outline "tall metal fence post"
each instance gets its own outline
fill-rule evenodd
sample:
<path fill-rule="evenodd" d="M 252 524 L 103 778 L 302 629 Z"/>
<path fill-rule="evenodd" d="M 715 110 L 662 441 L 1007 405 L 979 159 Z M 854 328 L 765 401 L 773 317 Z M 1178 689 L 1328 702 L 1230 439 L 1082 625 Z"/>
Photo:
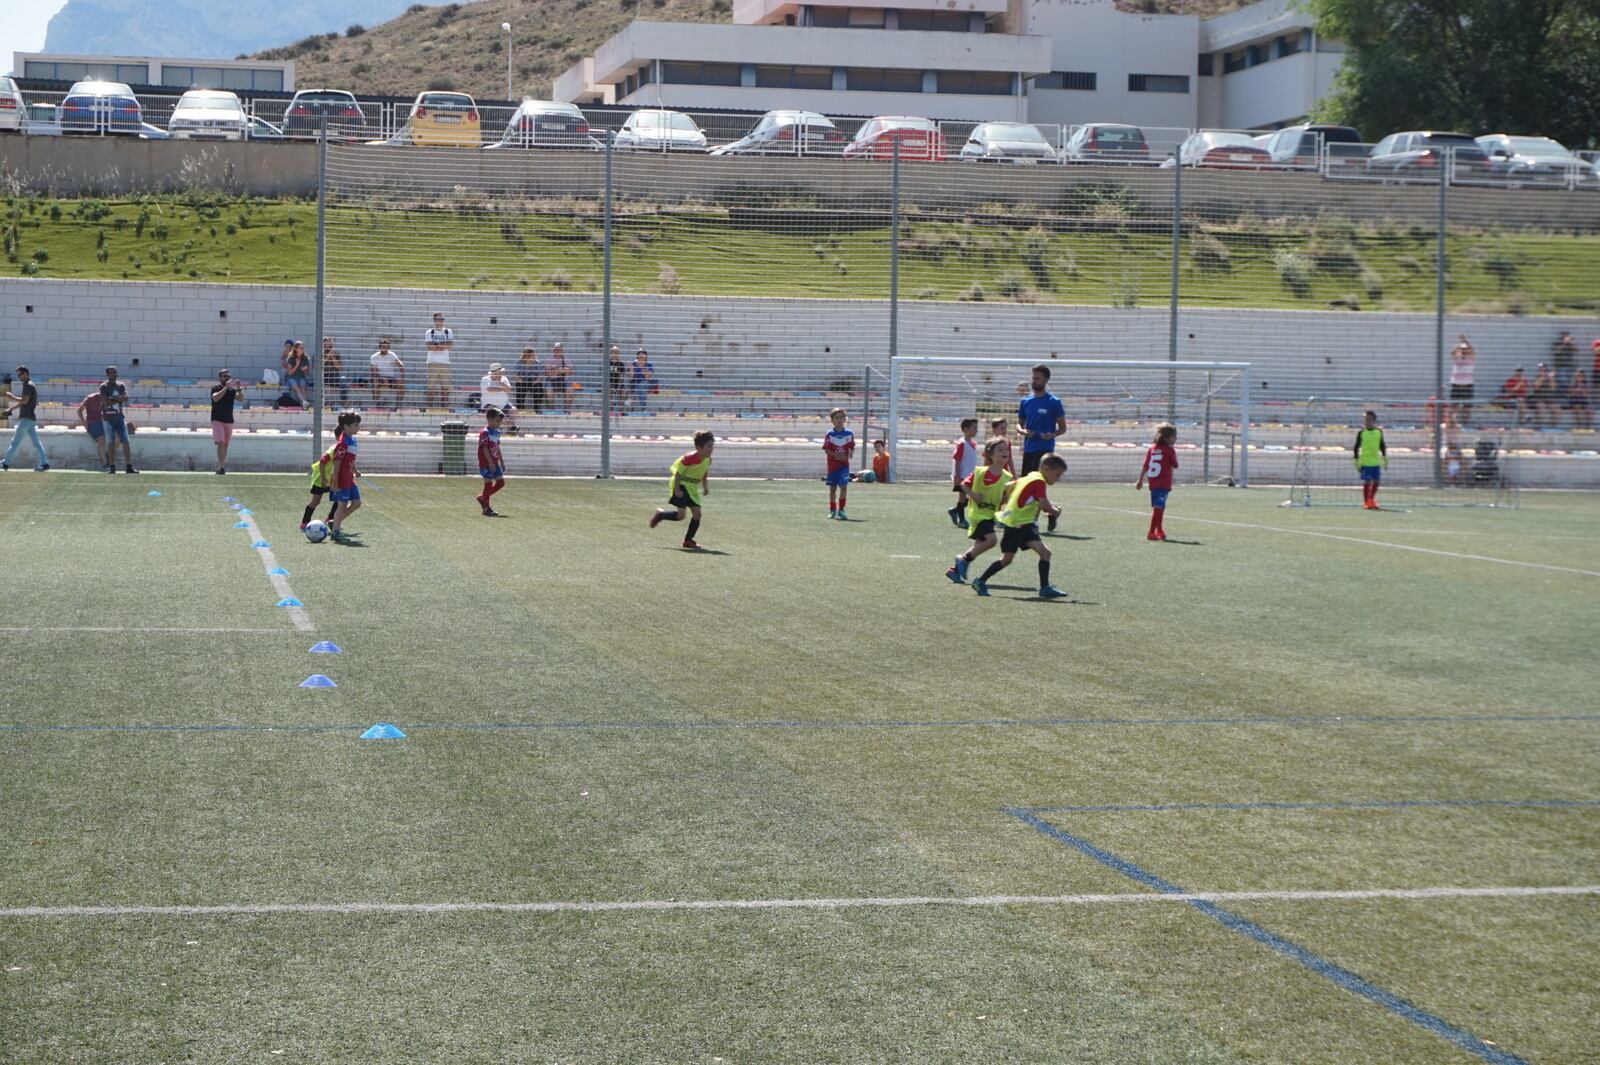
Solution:
<path fill-rule="evenodd" d="M 1447 259 L 1447 192 L 1449 184 L 1449 174 L 1454 158 L 1454 151 L 1447 148 L 1439 168 L 1436 275 L 1435 385 L 1432 421 L 1433 472 L 1432 483 L 1436 489 L 1443 487 L 1443 472 L 1442 468 L 1443 440 L 1442 423 L 1446 400 L 1444 386 L 1444 359 Z"/>
<path fill-rule="evenodd" d="M 311 459 L 314 463 L 322 452 L 322 444 L 325 364 L 323 360 L 320 340 L 325 331 L 326 202 L 328 193 L 327 182 L 327 119 L 325 115 L 320 121 L 318 145 L 318 175 L 315 316 L 314 341 L 318 370 L 313 376 L 312 406 Z"/>
<path fill-rule="evenodd" d="M 601 449 L 599 478 L 611 478 L 611 410 L 613 399 L 611 391 L 610 351 L 612 344 L 612 248 L 613 226 L 613 147 L 611 137 L 605 138 L 603 209 L 603 274 L 602 297 L 601 414 Z"/>
<path fill-rule="evenodd" d="M 1250 401 L 1251 377 L 1250 370 L 1247 368 L 1241 372 L 1239 443 L 1239 462 L 1238 487 L 1249 488 L 1249 457 L 1251 416 L 1250 409 Z"/>
<path fill-rule="evenodd" d="M 1173 198 L 1172 202 L 1171 271 L 1169 302 L 1169 360 L 1175 362 L 1178 358 L 1180 275 L 1181 230 L 1182 218 L 1182 167 L 1181 152 L 1175 152 L 1173 157 L 1174 165 Z M 1174 421 L 1176 414 L 1177 372 L 1172 370 L 1169 374 L 1169 392 L 1167 421 Z"/>
<path fill-rule="evenodd" d="M 891 171 L 891 203 L 889 265 L 889 337 L 888 348 L 891 361 L 898 353 L 899 301 L 898 297 L 899 279 L 900 179 L 900 144 L 896 139 L 892 146 Z"/>

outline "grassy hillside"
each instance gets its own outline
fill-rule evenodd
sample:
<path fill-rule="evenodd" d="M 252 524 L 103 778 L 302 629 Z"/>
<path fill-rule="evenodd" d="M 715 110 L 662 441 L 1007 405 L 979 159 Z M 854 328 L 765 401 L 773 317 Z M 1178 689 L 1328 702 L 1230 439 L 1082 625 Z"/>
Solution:
<path fill-rule="evenodd" d="M 505 35 L 499 28 L 504 21 L 513 24 L 514 86 L 517 94 L 548 98 L 552 80 L 634 19 L 662 21 L 730 22 L 731 0 L 480 0 L 432 6 L 417 4 L 397 18 L 377 26 L 351 26 L 346 32 L 314 36 L 257 54 L 256 58 L 296 60 L 296 81 L 302 86 L 340 87 L 363 93 L 409 96 L 431 85 L 458 89 L 484 99 L 502 99 L 505 92 Z M 1240 7 L 1248 0 L 1119 0 L 1122 9 L 1141 13 L 1213 15 Z"/>
<path fill-rule="evenodd" d="M 4 201 L 2 273 L 17 276 L 306 284 L 315 276 L 315 204 L 301 202 L 151 198 L 129 202 L 34 200 Z M 877 298 L 887 292 L 886 227 L 794 211 L 774 226 L 714 207 L 629 213 L 618 218 L 614 278 L 618 291 L 675 294 Z M 1383 223 L 1360 226 L 1323 220 L 1311 224 L 1251 222 L 1202 228 L 1186 236 L 1181 270 L 1184 300 L 1194 305 L 1427 311 L 1434 304 L 1432 233 Z M 998 218 L 981 224 L 921 219 L 903 225 L 900 286 L 907 298 L 1141 306 L 1164 305 L 1168 282 L 1168 237 L 1162 231 L 1089 225 L 1056 229 Z M 339 284 L 578 291 L 599 289 L 602 241 L 597 221 L 557 210 L 519 214 L 345 207 L 330 211 L 329 280 Z M 1553 234 L 1460 229 L 1451 234 L 1448 304 L 1460 311 L 1538 313 L 1596 309 L 1590 278 L 1600 276 L 1600 240 Z M 421 239 L 432 251 L 428 261 L 370 254 L 375 247 L 415 245 Z"/>
<path fill-rule="evenodd" d="M 506 66 L 504 21 L 513 26 L 514 87 L 518 95 L 548 98 L 553 79 L 637 17 L 663 21 L 724 22 L 731 20 L 731 0 L 481 0 L 435 6 L 414 5 L 405 14 L 375 27 L 352 26 L 345 33 L 315 36 L 258 54 L 257 58 L 295 59 L 298 85 L 339 87 L 365 94 L 412 95 L 431 85 L 457 89 L 485 99 L 504 99 Z"/>

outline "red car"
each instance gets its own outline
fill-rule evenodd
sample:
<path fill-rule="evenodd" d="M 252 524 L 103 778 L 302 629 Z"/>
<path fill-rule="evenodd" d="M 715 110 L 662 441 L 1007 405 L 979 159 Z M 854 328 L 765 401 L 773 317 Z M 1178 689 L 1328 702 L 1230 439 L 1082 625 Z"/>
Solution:
<path fill-rule="evenodd" d="M 897 143 L 901 161 L 943 161 L 947 158 L 944 139 L 937 125 L 929 119 L 904 116 L 880 116 L 870 120 L 861 127 L 843 152 L 845 158 L 875 159 L 888 160 L 893 158 Z"/>

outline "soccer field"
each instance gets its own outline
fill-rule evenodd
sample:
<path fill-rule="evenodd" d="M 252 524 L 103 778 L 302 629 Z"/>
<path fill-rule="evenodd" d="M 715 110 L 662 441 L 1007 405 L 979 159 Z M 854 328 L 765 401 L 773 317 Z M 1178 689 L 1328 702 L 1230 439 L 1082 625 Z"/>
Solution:
<path fill-rule="evenodd" d="M 1276 509 L 1281 492 L 1182 488 L 1171 497 L 1166 545 L 1144 541 L 1146 494 L 1065 484 L 1052 579 L 1070 598 L 1038 601 L 1029 556 L 995 579 L 987 601 L 942 576 L 963 541 L 943 513 L 951 495 L 930 486 L 855 486 L 848 523 L 828 522 L 820 483 L 721 481 L 709 497 L 699 554 L 676 549 L 683 527 L 644 528 L 665 481 L 512 481 L 483 520 L 469 479 L 367 479 L 357 546 L 309 545 L 297 531 L 304 477 L 10 473 L 0 478 L 5 690 L 0 726 L 0 1062 L 1568 1062 L 1600 1060 L 1600 700 L 1596 694 L 1600 496 L 1526 491 L 1519 511 L 1432 509 Z M 374 722 L 394 723 L 405 739 L 362 740 Z"/>

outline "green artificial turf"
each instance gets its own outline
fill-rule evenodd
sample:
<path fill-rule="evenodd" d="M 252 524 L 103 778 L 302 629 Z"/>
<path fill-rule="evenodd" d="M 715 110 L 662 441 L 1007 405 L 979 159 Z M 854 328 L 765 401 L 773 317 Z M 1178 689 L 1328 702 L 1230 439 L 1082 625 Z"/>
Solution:
<path fill-rule="evenodd" d="M 1169 504 L 1168 544 L 1145 542 L 1142 493 L 1066 485 L 1053 575 L 1070 600 L 1035 600 L 1033 562 L 1020 558 L 983 601 L 941 572 L 962 542 L 933 486 L 855 486 L 848 524 L 826 520 L 820 484 L 723 481 L 709 497 L 700 555 L 675 549 L 683 527 L 644 528 L 662 483 L 514 480 L 494 501 L 506 519 L 480 518 L 469 479 L 369 478 L 359 546 L 309 545 L 294 528 L 305 496 L 298 476 L 8 474 L 0 478 L 7 695 L 0 713 L 0 906 L 611 901 L 1139 893 L 1150 889 L 1008 814 L 1014 807 L 1192 892 L 1600 884 L 1600 806 L 1078 811 L 1113 804 L 1600 799 L 1592 634 L 1600 577 L 1600 496 L 1525 491 L 1521 509 L 1278 510 L 1271 493 L 1181 488 Z M 143 1061 L 1453 1062 L 1477 1058 L 1182 904 L 627 912 L 0 916 L 0 1062 Z M 1593 1055 L 1595 896 L 1237 902 L 1229 909 L 1527 1061 L 1580 1061 Z M 297 632 L 222 494 L 248 503 L 316 631 Z M 377 720 L 407 731 L 399 742 L 358 739 Z M 332 691 L 297 687 L 315 671 L 337 681 Z M 324 638 L 343 654 L 308 654 Z"/>
<path fill-rule="evenodd" d="M 119 201 L 13 198 L 3 202 L 8 272 L 42 277 L 311 284 L 315 276 L 316 204 L 197 196 Z M 888 224 L 811 209 L 634 208 L 617 217 L 612 282 L 620 292 L 704 295 L 883 298 L 888 290 Z M 902 223 L 899 289 L 904 298 L 1164 307 L 1170 286 L 1170 236 L 1164 225 L 1060 216 L 980 215 L 962 220 L 927 214 Z M 569 204 L 537 204 L 522 211 L 443 206 L 430 210 L 337 203 L 329 211 L 328 279 L 332 284 L 377 287 L 447 287 L 544 291 L 599 291 L 603 271 L 600 221 Z M 1221 219 L 1186 231 L 1180 265 L 1181 299 L 1192 306 L 1431 310 L 1435 304 L 1435 235 L 1427 228 L 1390 221 L 1359 223 L 1326 217 L 1313 220 Z M 1600 242 L 1587 235 L 1464 225 L 1451 229 L 1447 309 L 1491 313 L 1560 313 L 1595 309 L 1589 278 L 1600 274 Z M 425 260 L 392 251 L 419 243 L 431 249 Z"/>

